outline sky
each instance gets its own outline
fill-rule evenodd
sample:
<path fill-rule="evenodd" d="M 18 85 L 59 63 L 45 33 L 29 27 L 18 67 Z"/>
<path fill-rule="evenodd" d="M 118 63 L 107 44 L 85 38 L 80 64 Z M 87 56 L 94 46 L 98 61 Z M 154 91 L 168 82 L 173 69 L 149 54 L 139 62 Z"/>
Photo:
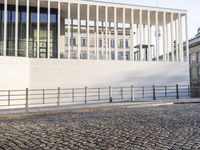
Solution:
<path fill-rule="evenodd" d="M 158 6 L 161 7 L 172 8 L 179 9 L 183 9 L 188 11 L 188 28 L 189 38 L 190 38 L 194 37 L 197 33 L 197 30 L 200 26 L 200 0 L 158 0 Z M 157 6 L 157 0 L 122 0 L 100 0 L 98 1 L 116 2 L 130 4 L 138 5 L 153 6 Z"/>

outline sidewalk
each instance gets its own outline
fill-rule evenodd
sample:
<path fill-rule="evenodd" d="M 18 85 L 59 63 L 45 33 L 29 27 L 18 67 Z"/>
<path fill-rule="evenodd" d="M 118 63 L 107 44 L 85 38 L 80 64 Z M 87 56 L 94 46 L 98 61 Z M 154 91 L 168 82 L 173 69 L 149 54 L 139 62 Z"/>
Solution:
<path fill-rule="evenodd" d="M 58 107 L 54 106 L 42 107 L 34 107 L 30 108 L 27 110 L 23 108 L 15 109 L 0 110 L 0 120 L 11 119 L 16 119 L 32 117 L 44 115 L 59 114 L 69 112 L 83 112 L 102 111 L 107 111 L 115 109 L 137 108 L 146 107 L 166 106 L 170 105 L 179 104 L 187 104 L 200 103 L 200 99 L 183 99 L 179 100 L 160 100 L 144 102 L 116 102 L 110 103 L 106 102 L 102 103 L 84 104 L 71 105 L 67 105 Z"/>

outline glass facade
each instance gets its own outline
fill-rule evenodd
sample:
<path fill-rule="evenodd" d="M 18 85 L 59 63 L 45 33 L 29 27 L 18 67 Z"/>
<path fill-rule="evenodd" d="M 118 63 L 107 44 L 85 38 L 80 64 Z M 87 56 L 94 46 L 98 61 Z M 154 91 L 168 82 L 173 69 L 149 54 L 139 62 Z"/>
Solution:
<path fill-rule="evenodd" d="M 16 18 L 15 10 L 15 6 L 13 5 L 8 5 L 7 10 L 7 35 L 6 56 L 14 56 L 16 55 L 20 57 L 25 57 L 26 55 L 26 19 L 27 15 L 26 8 L 25 6 L 19 6 L 18 19 L 18 48 L 16 53 L 15 48 L 15 16 Z M 29 12 L 29 44 L 28 50 L 29 48 L 28 56 L 31 58 L 36 58 L 37 56 L 37 8 L 35 7 L 30 7 Z M 48 12 L 47 8 L 40 8 L 40 22 L 39 53 L 39 57 L 42 58 L 47 58 L 48 56 L 47 44 L 48 30 L 47 28 L 48 24 Z M 58 43 L 57 39 L 57 10 L 55 9 L 51 9 L 50 14 L 50 50 L 49 54 L 50 54 L 49 58 L 56 58 L 58 57 L 57 44 Z M 3 55 L 4 32 L 4 5 L 1 4 L 0 7 L 0 55 Z"/>

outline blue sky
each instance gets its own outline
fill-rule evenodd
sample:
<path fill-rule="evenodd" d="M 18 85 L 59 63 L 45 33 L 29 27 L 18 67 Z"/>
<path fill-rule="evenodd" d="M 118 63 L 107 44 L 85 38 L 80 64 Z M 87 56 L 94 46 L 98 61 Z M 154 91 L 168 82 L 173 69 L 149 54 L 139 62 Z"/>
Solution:
<path fill-rule="evenodd" d="M 161 7 L 173 8 L 182 9 L 188 10 L 189 33 L 189 36 L 190 38 L 194 36 L 197 32 L 198 27 L 200 27 L 200 0 L 158 0 L 158 6 Z M 131 4 L 140 5 L 153 6 L 157 6 L 157 0 L 123 0 L 100 0 L 98 1 L 116 2 Z"/>

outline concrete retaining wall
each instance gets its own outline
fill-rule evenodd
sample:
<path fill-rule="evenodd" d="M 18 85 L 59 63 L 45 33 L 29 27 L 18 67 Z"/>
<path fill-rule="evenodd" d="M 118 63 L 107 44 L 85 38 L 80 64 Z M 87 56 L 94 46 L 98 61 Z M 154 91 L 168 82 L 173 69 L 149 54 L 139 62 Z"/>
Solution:
<path fill-rule="evenodd" d="M 112 85 L 113 86 L 124 86 L 133 84 L 138 85 L 173 85 L 177 83 L 182 84 L 189 84 L 189 65 L 186 63 L 157 62 L 150 62 L 108 61 L 69 60 L 37 59 L 19 58 L 9 57 L 0 57 L 0 89 L 22 89 L 27 87 L 32 88 L 54 88 L 59 87 L 63 88 L 72 87 L 82 87 L 86 86 L 93 87 L 100 87 Z"/>

